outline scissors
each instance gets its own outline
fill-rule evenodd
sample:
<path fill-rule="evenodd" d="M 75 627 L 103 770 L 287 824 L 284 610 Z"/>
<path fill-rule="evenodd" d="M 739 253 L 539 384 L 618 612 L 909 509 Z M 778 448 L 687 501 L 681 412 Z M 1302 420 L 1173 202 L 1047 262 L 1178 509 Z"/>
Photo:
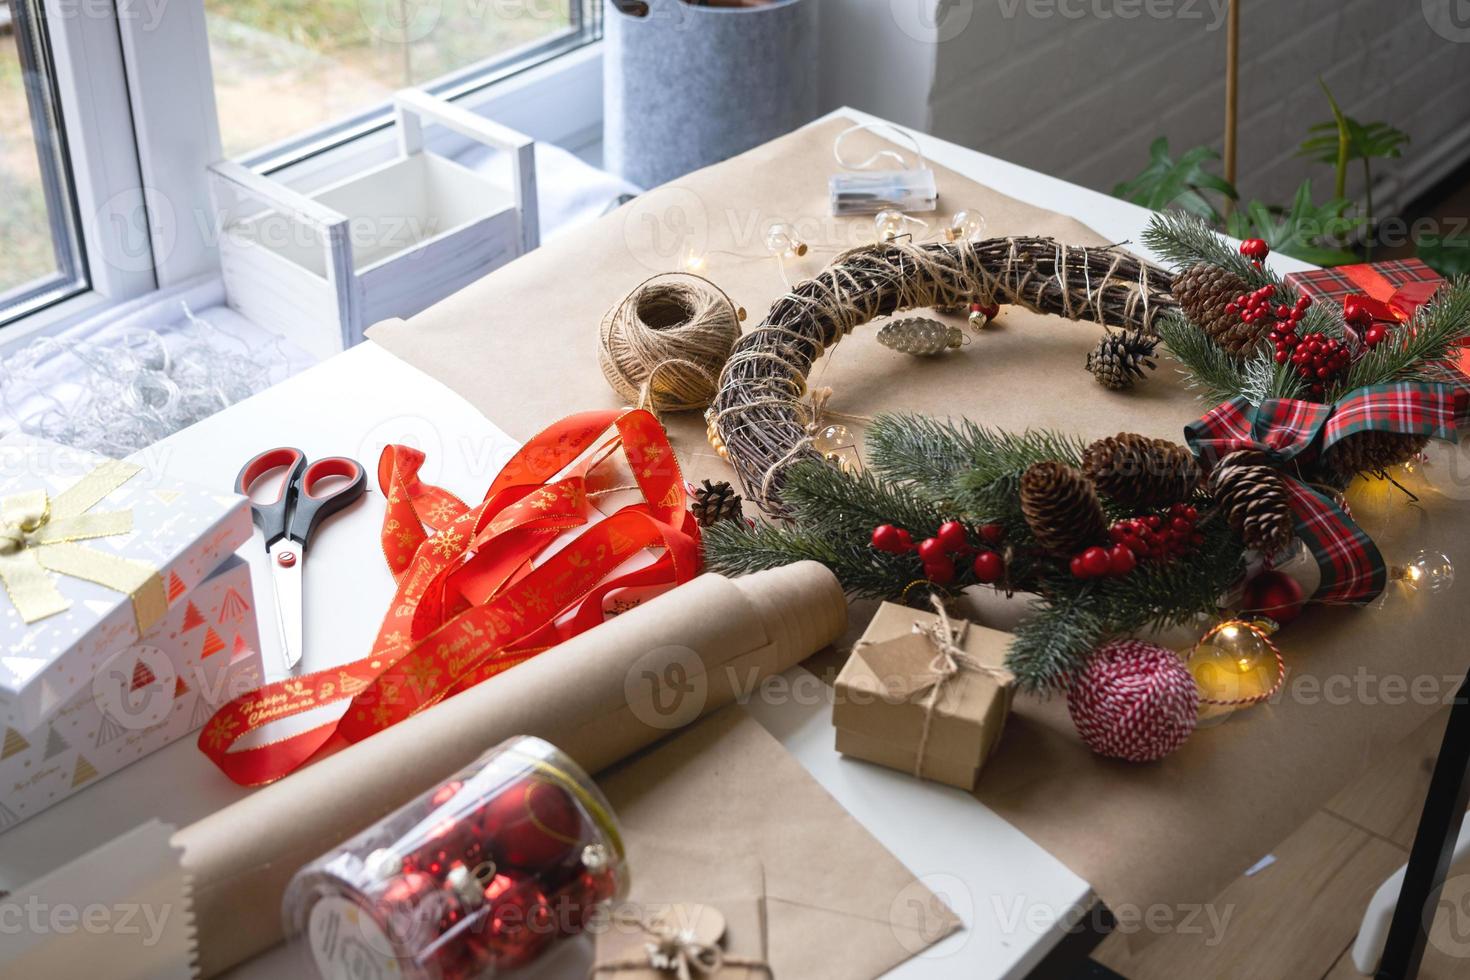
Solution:
<path fill-rule="evenodd" d="M 237 478 L 235 490 L 248 498 L 251 486 L 268 472 L 285 467 L 286 472 L 279 496 L 273 502 L 251 502 L 254 523 L 263 531 L 271 565 L 282 648 L 288 670 L 294 670 L 303 654 L 303 564 L 309 541 L 323 520 L 363 496 L 367 479 L 361 463 L 346 457 L 328 457 L 308 463 L 304 453 L 296 448 L 280 447 L 263 451 L 244 465 Z M 315 492 L 323 480 L 335 477 L 348 481 L 324 493 Z"/>

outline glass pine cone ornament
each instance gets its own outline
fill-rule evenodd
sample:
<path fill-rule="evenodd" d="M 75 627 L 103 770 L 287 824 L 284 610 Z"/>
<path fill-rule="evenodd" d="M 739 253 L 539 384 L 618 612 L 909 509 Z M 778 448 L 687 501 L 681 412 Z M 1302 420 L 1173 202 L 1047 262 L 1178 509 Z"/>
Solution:
<path fill-rule="evenodd" d="M 984 217 L 975 211 L 966 209 L 958 211 L 954 214 L 945 233 L 948 241 L 969 240 L 978 240 L 985 234 L 986 224 Z"/>
<path fill-rule="evenodd" d="M 907 218 L 902 212 L 890 209 L 881 211 L 873 218 L 877 237 L 880 242 L 891 241 L 906 232 Z"/>
<path fill-rule="evenodd" d="M 1420 550 L 1403 569 L 1394 569 L 1394 576 L 1408 588 L 1416 592 L 1437 593 L 1447 591 L 1454 583 L 1454 567 L 1450 559 L 1444 554 L 1428 550 Z"/>
<path fill-rule="evenodd" d="M 1278 680 L 1278 668 L 1275 655 L 1265 640 L 1261 629 L 1244 623 L 1226 623 L 1207 636 L 1190 654 L 1188 667 L 1194 677 L 1203 701 L 1224 702 L 1241 701 L 1264 697 L 1272 691 Z"/>
<path fill-rule="evenodd" d="M 964 335 L 960 328 L 925 317 L 907 317 L 887 322 L 878 331 L 877 339 L 882 345 L 896 351 L 915 356 L 932 356 L 960 347 L 964 340 Z"/>

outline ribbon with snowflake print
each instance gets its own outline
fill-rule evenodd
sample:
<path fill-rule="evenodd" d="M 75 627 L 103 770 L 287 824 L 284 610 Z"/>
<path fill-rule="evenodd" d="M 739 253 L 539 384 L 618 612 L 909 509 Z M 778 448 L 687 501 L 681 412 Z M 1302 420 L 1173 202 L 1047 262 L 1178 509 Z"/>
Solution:
<path fill-rule="evenodd" d="M 694 578 L 700 567 L 698 527 L 687 509 L 683 479 L 663 428 L 647 410 L 585 412 L 562 420 L 529 440 L 499 472 L 480 504 L 471 507 L 452 494 L 419 479 L 424 453 L 406 446 L 388 445 L 379 460 L 378 479 L 387 501 L 380 543 L 398 588 L 369 655 L 355 662 L 260 687 L 225 704 L 203 728 L 198 747 L 231 779 L 245 786 L 268 783 L 346 745 L 361 740 L 602 622 L 606 594 L 618 588 L 673 586 Z M 588 526 L 588 476 L 621 448 L 643 498 Z M 349 702 L 338 719 L 272 742 L 231 751 L 241 738 L 277 720 L 341 701 Z M 663 549 L 654 563 L 627 573 L 618 570 L 646 547 Z M 566 531 L 586 527 L 562 545 Z"/>

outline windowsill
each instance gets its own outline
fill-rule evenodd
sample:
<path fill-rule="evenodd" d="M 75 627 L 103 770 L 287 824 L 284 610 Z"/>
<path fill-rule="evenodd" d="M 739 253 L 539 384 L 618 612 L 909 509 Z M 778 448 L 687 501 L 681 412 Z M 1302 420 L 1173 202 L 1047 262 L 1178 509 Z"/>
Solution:
<path fill-rule="evenodd" d="M 555 144 L 596 165 L 600 162 L 602 141 L 602 41 L 592 43 L 462 97 L 456 103 L 542 142 Z M 396 134 L 390 126 L 271 174 L 294 189 L 308 192 L 392 158 L 397 152 Z M 51 305 L 6 326 L 0 334 L 0 353 L 37 337 L 54 334 L 123 304 L 94 290 Z M 424 147 L 444 156 L 456 156 L 473 145 L 470 140 L 437 127 L 428 128 Z M 137 294 L 127 297 L 127 303 L 140 298 Z"/>

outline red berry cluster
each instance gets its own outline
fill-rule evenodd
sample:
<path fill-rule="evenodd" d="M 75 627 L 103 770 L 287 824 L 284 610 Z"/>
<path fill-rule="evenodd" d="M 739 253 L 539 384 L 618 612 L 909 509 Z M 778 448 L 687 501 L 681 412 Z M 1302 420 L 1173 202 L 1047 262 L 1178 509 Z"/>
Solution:
<path fill-rule="evenodd" d="M 1365 345 L 1370 348 L 1375 347 L 1388 338 L 1388 325 L 1382 322 L 1376 321 L 1373 313 L 1362 301 L 1362 297 L 1351 295 L 1344 300 L 1343 306 L 1344 320 L 1359 332 Z"/>
<path fill-rule="evenodd" d="M 1267 242 L 1259 238 L 1244 239 L 1240 246 L 1240 253 L 1259 267 L 1269 255 L 1270 249 Z"/>
<path fill-rule="evenodd" d="M 1272 303 L 1276 287 L 1264 285 L 1250 293 L 1239 296 L 1225 307 L 1227 313 L 1238 313 L 1244 322 L 1253 324 L 1264 321 L 1270 324 L 1269 338 L 1275 347 L 1275 361 L 1280 364 L 1291 363 L 1296 371 L 1309 383 L 1312 395 L 1321 397 L 1328 383 L 1346 370 L 1352 359 L 1352 348 L 1338 340 L 1320 332 L 1298 335 L 1299 324 L 1312 304 L 1312 298 L 1302 293 L 1292 307 Z"/>
<path fill-rule="evenodd" d="M 958 573 L 956 558 L 968 558 L 973 554 L 972 571 L 979 582 L 990 584 L 1001 580 L 1005 572 L 1004 560 L 995 549 L 1004 540 L 1004 529 L 1000 524 L 986 523 L 976 530 L 983 544 L 979 549 L 971 545 L 967 528 L 958 521 L 947 521 L 939 527 L 936 535 L 915 545 L 909 532 L 893 525 L 880 525 L 873 530 L 871 541 L 874 548 L 885 553 L 900 554 L 916 551 L 923 563 L 925 577 L 936 584 L 945 585 L 953 582 Z"/>
<path fill-rule="evenodd" d="M 1192 505 L 1174 504 L 1165 515 L 1155 514 L 1126 519 L 1116 523 L 1110 528 L 1111 548 L 1093 547 L 1072 558 L 1070 566 L 1072 574 L 1080 579 L 1127 575 L 1140 559 L 1163 563 L 1187 554 L 1203 542 L 1203 534 L 1197 530 L 1198 512 Z"/>

